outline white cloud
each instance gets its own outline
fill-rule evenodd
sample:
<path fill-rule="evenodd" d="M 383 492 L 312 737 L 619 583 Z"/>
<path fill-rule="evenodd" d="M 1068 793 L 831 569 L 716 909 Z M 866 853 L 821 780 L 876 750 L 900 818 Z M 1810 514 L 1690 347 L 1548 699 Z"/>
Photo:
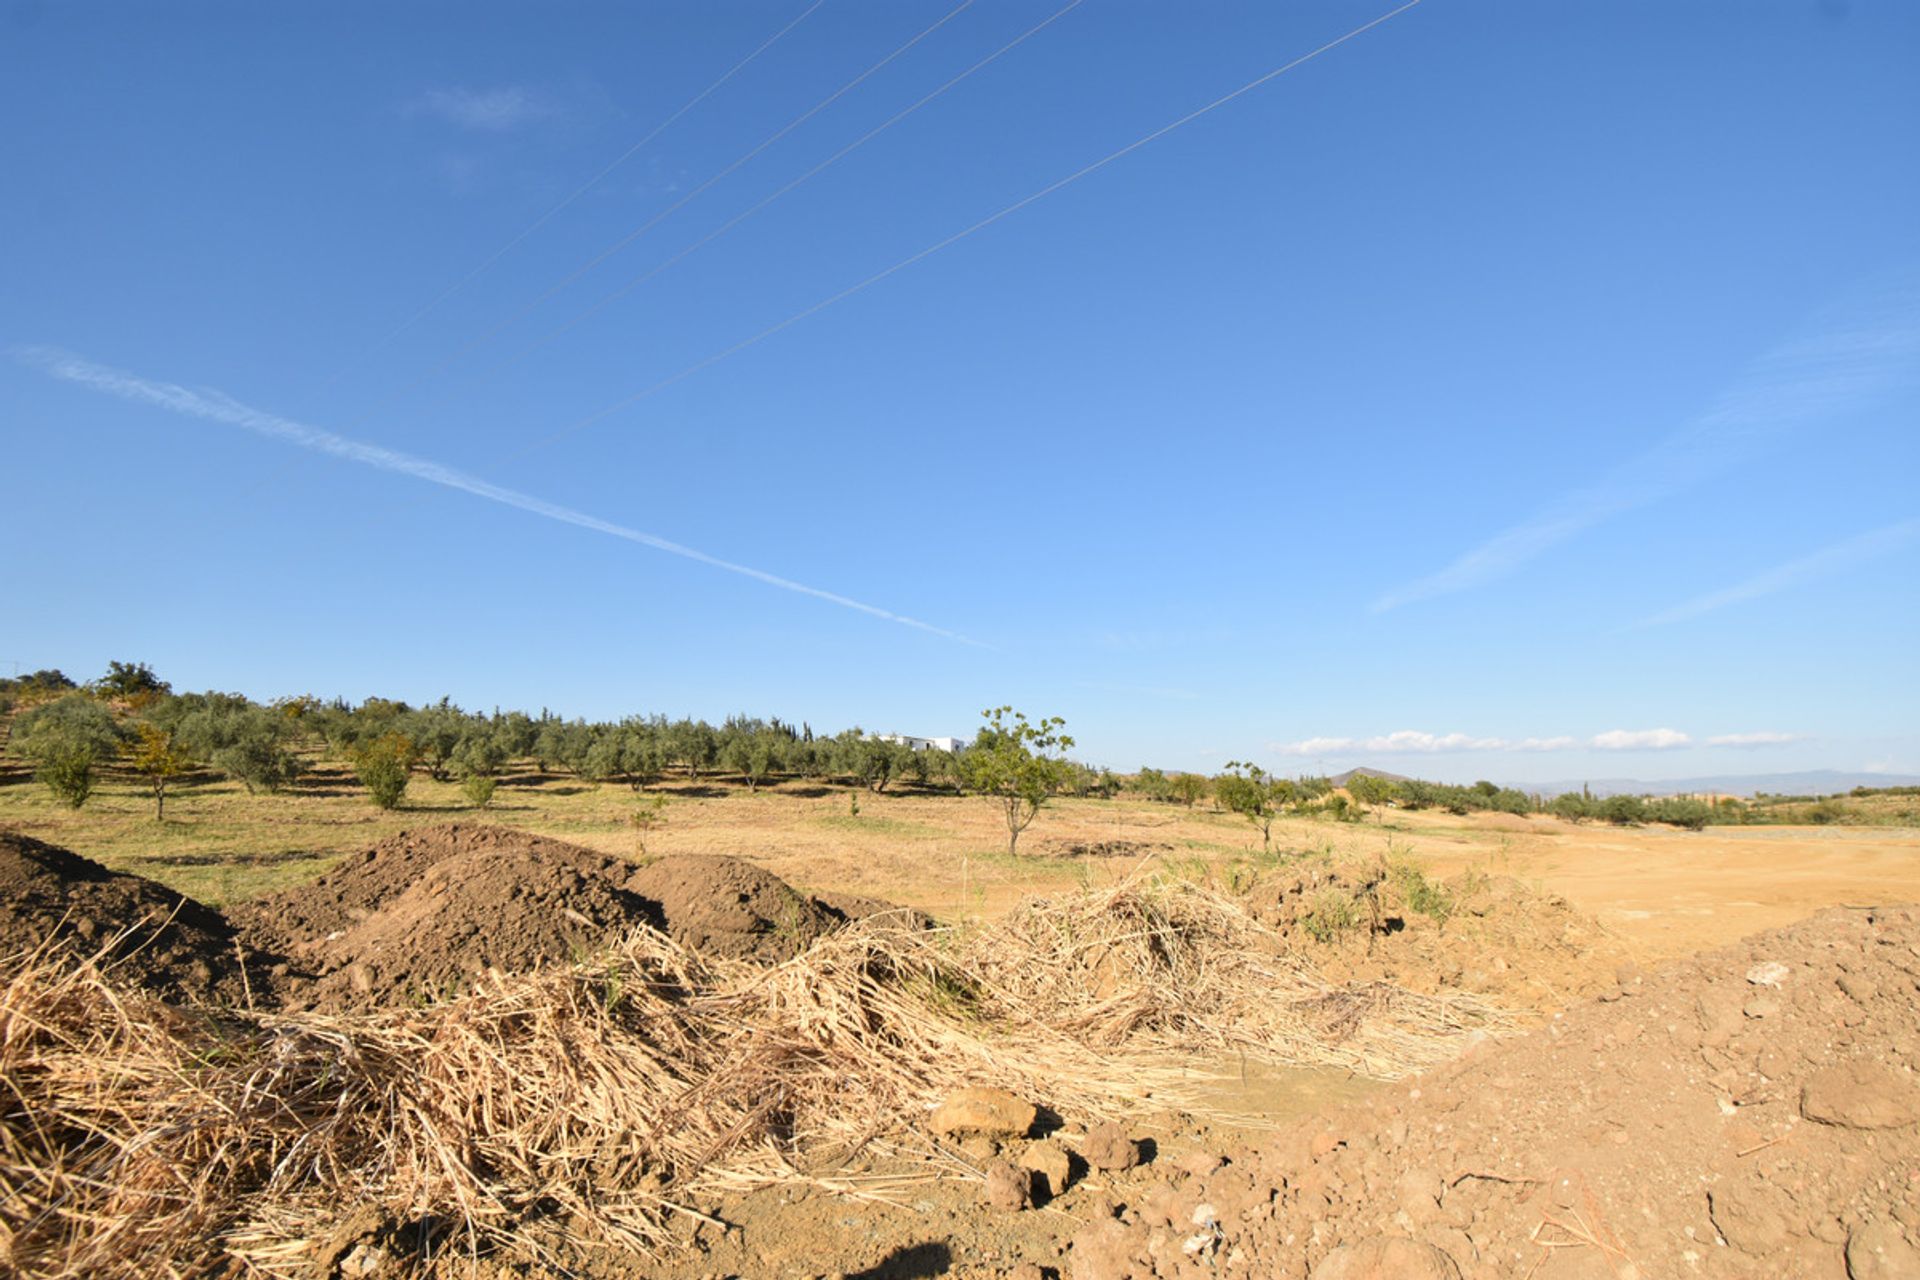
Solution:
<path fill-rule="evenodd" d="M 1506 575 L 1597 524 L 1689 489 L 1785 433 L 1870 402 L 1897 380 L 1910 375 L 1920 346 L 1920 282 L 1902 276 L 1870 300 L 1814 318 L 1809 327 L 1814 336 L 1781 345 L 1760 358 L 1702 414 L 1659 444 L 1564 496 L 1532 518 L 1492 536 L 1434 572 L 1383 593 L 1370 606 L 1375 613 L 1477 587 Z"/>
<path fill-rule="evenodd" d="M 489 132 L 505 132 L 527 124 L 559 115 L 558 106 L 525 86 L 505 86 L 487 90 L 455 88 L 430 90 L 414 101 L 411 109 L 465 128 Z"/>
<path fill-rule="evenodd" d="M 1476 736 L 1457 732 L 1442 734 L 1413 730 L 1400 730 L 1388 734 L 1359 739 L 1346 737 L 1316 737 L 1290 743 L 1271 743 L 1268 749 L 1283 755 L 1302 756 L 1369 754 L 1428 754 L 1491 751 L 1551 751 L 1567 749 L 1577 744 L 1571 737 L 1529 738 L 1516 741 L 1503 738 Z"/>
<path fill-rule="evenodd" d="M 550 519 L 645 546 L 888 621 L 974 645 L 981 643 L 907 616 L 735 562 L 483 480 L 433 461 L 357 440 L 251 408 L 220 392 L 152 381 L 51 348 L 30 346 L 10 349 L 15 358 L 61 380 L 187 416 L 232 425 L 263 436 L 390 473 L 401 474 Z"/>
<path fill-rule="evenodd" d="M 1611 751 L 1652 750 L 1668 750 L 1690 746 L 1692 741 L 1688 734 L 1667 727 L 1645 730 L 1612 730 L 1595 735 L 1588 744 L 1596 749 Z"/>
<path fill-rule="evenodd" d="M 1757 748 L 1789 744 L 1803 740 L 1804 735 L 1784 732 L 1764 731 L 1755 731 L 1711 736 L 1707 740 L 1708 745 L 1741 748 Z"/>

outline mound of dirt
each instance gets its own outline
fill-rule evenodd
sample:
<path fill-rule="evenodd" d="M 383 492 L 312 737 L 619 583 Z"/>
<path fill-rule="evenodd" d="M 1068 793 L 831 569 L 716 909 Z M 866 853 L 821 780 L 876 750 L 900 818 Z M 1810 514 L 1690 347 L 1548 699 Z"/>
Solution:
<path fill-rule="evenodd" d="M 456 992 L 485 971 L 522 972 L 590 957 L 634 929 L 659 924 L 649 904 L 618 888 L 629 863 L 559 842 L 541 841 L 483 847 L 431 863 L 406 889 L 386 897 L 361 921 L 309 943 L 295 955 L 318 962 L 321 974 L 312 994 L 319 1003 L 345 1005 L 431 997 Z"/>
<path fill-rule="evenodd" d="M 708 955 L 765 962 L 784 960 L 847 921 L 895 908 L 873 899 L 812 900 L 752 862 L 725 856 L 673 856 L 640 865 L 591 849 L 502 827 L 455 824 L 406 831 L 350 858 L 311 885 L 230 909 L 249 943 L 285 954 L 310 983 L 299 1002 L 333 1007 L 421 998 L 456 990 L 489 969 L 523 971 L 589 956 L 638 927 L 653 927 Z"/>
<path fill-rule="evenodd" d="M 1385 1093 L 1378 1100 L 1291 1125 L 1253 1145 L 1142 1172 L 1131 1184 L 1117 1185 L 1061 1265 L 1073 1280 L 1273 1276 L 1317 1280 L 1360 1274 L 1595 1280 L 1661 1276 L 1837 1280 L 1920 1275 L 1920 1085 L 1912 1066 L 1920 1041 L 1920 910 L 1837 910 L 1646 978 L 1624 967 L 1606 993 L 1529 1036 L 1488 1043 L 1461 1061 Z M 1367 1258 L 1399 1257 L 1402 1269 L 1354 1270 Z"/>
<path fill-rule="evenodd" d="M 451 823 L 403 831 L 341 861 L 326 875 L 299 889 L 228 907 L 227 915 L 253 942 L 292 954 L 310 943 L 359 925 L 417 882 L 431 868 L 447 860 L 496 851 L 538 857 L 550 854 L 563 860 L 580 853 L 602 857 L 578 846 L 498 826 Z"/>
<path fill-rule="evenodd" d="M 713 955 L 770 962 L 787 959 L 847 918 L 798 892 L 783 880 L 749 861 L 729 856 L 678 855 L 660 858 L 635 869 L 624 881 L 624 890 L 642 900 L 651 914 L 675 941 Z"/>
<path fill-rule="evenodd" d="M 174 1002 L 245 1003 L 250 979 L 256 996 L 265 996 L 271 981 L 267 958 L 249 958 L 245 974 L 234 928 L 215 910 L 145 878 L 115 872 L 67 850 L 18 834 L 0 832 L 0 976 L 8 975 L 26 953 L 47 944 L 74 955 L 98 957 L 111 974 Z"/>
<path fill-rule="evenodd" d="M 1247 893 L 1250 912 L 1305 953 L 1333 981 L 1385 980 L 1428 994 L 1451 989 L 1486 994 L 1539 1010 L 1558 1008 L 1570 997 L 1596 992 L 1608 984 L 1615 965 L 1627 957 L 1623 946 L 1564 898 L 1536 891 L 1517 879 L 1467 872 L 1445 881 L 1429 881 L 1415 869 L 1378 862 L 1339 864 L 1310 860 L 1261 877 Z"/>
<path fill-rule="evenodd" d="M 932 916 L 920 910 L 904 907 L 883 899 L 849 893 L 825 892 L 814 896 L 812 900 L 836 926 L 881 917 L 904 928 L 922 930 L 934 928 L 936 922 Z"/>

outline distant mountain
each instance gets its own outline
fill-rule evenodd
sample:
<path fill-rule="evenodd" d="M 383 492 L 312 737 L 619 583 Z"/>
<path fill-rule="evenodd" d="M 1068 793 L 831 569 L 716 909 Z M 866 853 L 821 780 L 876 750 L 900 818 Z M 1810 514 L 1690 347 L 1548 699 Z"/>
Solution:
<path fill-rule="evenodd" d="M 1411 777 L 1368 767 L 1356 767 L 1332 776 L 1330 780 L 1335 787 L 1344 787 L 1356 776 L 1369 776 L 1392 782 L 1401 782 L 1410 781 Z"/>
<path fill-rule="evenodd" d="M 1692 793 L 1712 793 L 1750 796 L 1758 792 L 1794 795 L 1824 795 L 1845 792 L 1857 787 L 1920 786 L 1920 777 L 1859 771 L 1814 770 L 1788 773 L 1710 776 L 1655 780 L 1615 778 L 1509 784 L 1522 791 L 1549 795 L 1580 791 L 1583 785 L 1599 796 L 1619 794 L 1670 795 Z"/>

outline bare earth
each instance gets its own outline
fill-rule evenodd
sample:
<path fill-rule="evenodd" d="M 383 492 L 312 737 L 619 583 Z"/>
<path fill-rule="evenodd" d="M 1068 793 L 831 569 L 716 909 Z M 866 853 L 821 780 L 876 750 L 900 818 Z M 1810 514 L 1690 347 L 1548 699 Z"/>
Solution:
<path fill-rule="evenodd" d="M 1056 1115 L 1034 1133 L 956 1139 L 935 1168 L 860 1162 L 840 1172 L 872 1194 L 835 1194 L 804 1181 L 703 1206 L 728 1228 L 686 1222 L 685 1250 L 642 1265 L 626 1254 L 586 1253 L 568 1264 L 588 1276 L 958 1276 L 1108 1280 L 1234 1275 L 1346 1280 L 1373 1276 L 1550 1280 L 1794 1276 L 1834 1280 L 1920 1276 L 1920 919 L 1898 904 L 1920 902 L 1920 831 L 1895 827 L 1610 828 L 1535 817 L 1388 812 L 1354 824 L 1301 818 L 1275 824 L 1275 849 L 1323 858 L 1264 857 L 1257 832 L 1234 815 L 1133 801 L 1062 800 L 1045 811 L 1010 859 L 996 812 L 982 800 L 786 784 L 753 792 L 714 782 L 668 784 L 664 821 L 642 837 L 629 822 L 637 798 L 624 788 L 529 776 L 510 780 L 486 814 L 465 807 L 453 787 L 417 780 L 401 813 L 375 812 L 341 778 L 325 776 L 296 795 L 252 798 L 218 782 L 185 790 L 158 827 L 132 788 L 108 786 L 79 814 L 58 809 L 28 783 L 0 786 L 0 827 L 262 920 L 257 894 L 295 890 L 378 844 L 405 852 L 403 832 L 451 821 L 509 826 L 632 862 L 733 854 L 790 882 L 810 913 L 861 898 L 883 898 L 952 923 L 1000 919 L 1024 897 L 1108 886 L 1152 866 L 1240 893 L 1264 923 L 1294 937 L 1329 868 L 1411 861 L 1433 878 L 1502 886 L 1467 919 L 1322 947 L 1313 958 L 1336 981 L 1481 991 L 1524 1012 L 1532 1028 L 1402 1085 L 1379 1085 L 1339 1070 L 1285 1069 L 1233 1055 L 1180 1062 L 1191 1083 L 1164 1112 L 1128 1118 L 1133 1167 L 1101 1167 L 1095 1115 Z M 1066 1184 L 1022 1212 L 989 1203 L 995 1163 L 1045 1159 L 1051 1151 L 1071 1164 Z M 397 1277 L 398 1258 L 349 1233 L 320 1267 L 329 1280 L 372 1258 Z M 468 884 L 406 877 L 424 919 L 450 918 Z M 812 915 L 781 915 L 770 938 L 802 947 Z M 499 1280 L 525 1272 L 502 1260 L 482 1272 Z M 338 972 L 375 991 L 380 973 Z"/>

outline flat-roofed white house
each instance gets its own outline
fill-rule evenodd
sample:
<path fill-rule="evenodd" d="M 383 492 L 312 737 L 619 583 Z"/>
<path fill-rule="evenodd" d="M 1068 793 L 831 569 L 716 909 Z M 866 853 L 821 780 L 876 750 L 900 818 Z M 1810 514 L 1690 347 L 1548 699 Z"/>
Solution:
<path fill-rule="evenodd" d="M 961 750 L 965 744 L 965 740 L 955 737 L 921 737 L 890 733 L 875 735 L 878 740 L 906 746 L 915 751 L 934 749 L 951 753 Z"/>

